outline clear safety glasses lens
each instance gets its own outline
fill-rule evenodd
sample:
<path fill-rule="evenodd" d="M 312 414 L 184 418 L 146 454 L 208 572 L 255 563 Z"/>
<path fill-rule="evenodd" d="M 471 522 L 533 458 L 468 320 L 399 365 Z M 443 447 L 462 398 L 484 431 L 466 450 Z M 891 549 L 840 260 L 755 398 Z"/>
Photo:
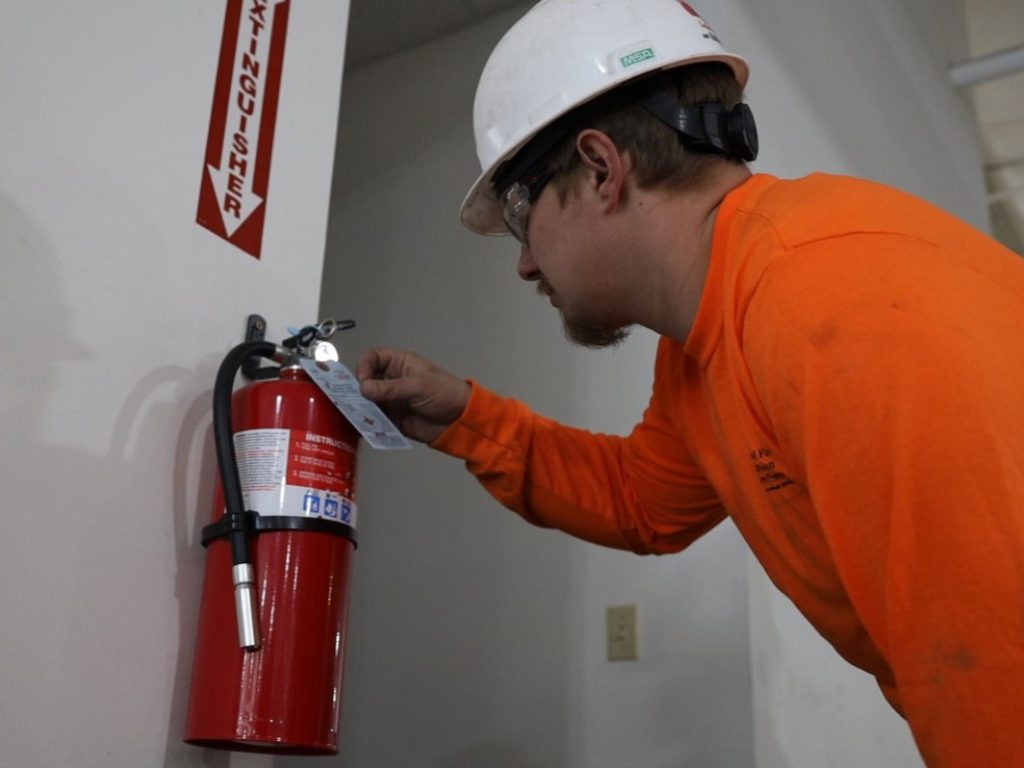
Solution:
<path fill-rule="evenodd" d="M 531 205 L 529 188 L 521 182 L 517 182 L 506 190 L 503 196 L 503 219 L 509 231 L 520 244 L 527 246 L 527 223 Z"/>
<path fill-rule="evenodd" d="M 504 221 L 509 231 L 521 245 L 528 246 L 527 225 L 532 203 L 538 199 L 543 189 L 555 174 L 549 170 L 540 173 L 531 175 L 523 181 L 512 184 L 502 195 L 503 209 L 502 213 Z"/>

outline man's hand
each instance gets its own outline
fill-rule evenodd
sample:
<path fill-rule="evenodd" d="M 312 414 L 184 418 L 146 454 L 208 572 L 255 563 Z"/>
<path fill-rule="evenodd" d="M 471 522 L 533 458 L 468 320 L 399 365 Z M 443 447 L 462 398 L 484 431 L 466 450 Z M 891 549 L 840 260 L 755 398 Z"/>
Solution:
<path fill-rule="evenodd" d="M 469 399 L 471 388 L 467 382 L 449 373 L 432 362 L 413 353 L 389 348 L 370 348 L 363 353 L 358 364 L 357 371 L 362 393 L 365 397 L 379 404 L 389 417 L 407 437 L 425 443 L 431 443 L 462 414 Z"/>

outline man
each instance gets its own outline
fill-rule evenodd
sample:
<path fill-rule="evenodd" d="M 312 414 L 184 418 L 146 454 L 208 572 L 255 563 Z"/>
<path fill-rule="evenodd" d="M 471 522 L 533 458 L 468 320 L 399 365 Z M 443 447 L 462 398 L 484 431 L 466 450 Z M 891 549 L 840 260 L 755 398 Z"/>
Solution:
<path fill-rule="evenodd" d="M 364 395 L 385 405 L 407 435 L 460 458 L 497 499 L 535 524 L 556 527 L 589 541 L 644 553 L 678 552 L 729 515 L 775 583 L 847 660 L 874 675 L 888 701 L 906 718 L 930 766 L 1024 766 L 1024 333 L 1024 261 L 985 236 L 924 202 L 874 183 L 818 174 L 792 182 L 750 172 L 745 164 L 757 151 L 752 118 L 740 101 L 748 66 L 722 49 L 714 33 L 688 6 L 675 0 L 544 0 L 499 42 L 481 77 L 474 113 L 482 173 L 463 204 L 462 221 L 478 233 L 510 232 L 523 244 L 518 270 L 559 308 L 569 338 L 593 347 L 615 344 L 637 323 L 661 334 L 651 402 L 641 422 L 626 439 L 561 426 L 409 352 L 369 349 L 358 364 Z"/>

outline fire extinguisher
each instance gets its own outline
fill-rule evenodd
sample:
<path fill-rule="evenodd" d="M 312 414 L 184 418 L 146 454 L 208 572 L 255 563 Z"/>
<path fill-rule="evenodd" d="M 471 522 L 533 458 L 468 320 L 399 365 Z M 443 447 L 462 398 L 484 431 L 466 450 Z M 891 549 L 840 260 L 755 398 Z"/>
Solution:
<path fill-rule="evenodd" d="M 283 754 L 328 755 L 337 753 L 350 575 L 355 544 L 355 471 L 359 434 L 300 366 L 302 358 L 337 360 L 337 352 L 327 340 L 334 331 L 355 325 L 330 321 L 304 328 L 278 346 L 264 341 L 246 341 L 229 352 L 219 369 L 214 390 L 214 433 L 220 478 L 213 505 L 212 522 L 203 529 L 203 543 L 208 552 L 184 741 L 204 747 Z M 231 394 L 238 369 L 256 356 L 281 364 L 260 368 L 260 379 Z"/>

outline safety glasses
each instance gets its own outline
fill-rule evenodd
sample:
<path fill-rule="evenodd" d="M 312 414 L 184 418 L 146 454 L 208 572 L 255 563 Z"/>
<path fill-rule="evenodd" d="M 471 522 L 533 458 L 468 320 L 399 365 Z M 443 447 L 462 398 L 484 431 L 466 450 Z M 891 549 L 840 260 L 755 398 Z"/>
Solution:
<path fill-rule="evenodd" d="M 549 170 L 544 170 L 527 176 L 511 185 L 501 196 L 503 207 L 502 213 L 504 221 L 509 231 L 520 244 L 528 247 L 528 220 L 532 205 L 539 197 L 544 188 L 555 174 Z"/>

